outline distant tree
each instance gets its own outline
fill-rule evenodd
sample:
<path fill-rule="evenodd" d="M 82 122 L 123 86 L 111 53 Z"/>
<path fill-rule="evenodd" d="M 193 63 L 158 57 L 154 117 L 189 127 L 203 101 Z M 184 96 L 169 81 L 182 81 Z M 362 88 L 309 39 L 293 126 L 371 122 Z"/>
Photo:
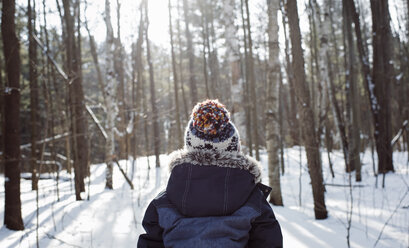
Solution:
<path fill-rule="evenodd" d="M 251 124 L 252 124 L 251 112 L 252 110 L 250 100 L 250 85 L 249 74 L 250 76 L 249 68 L 250 70 L 249 61 L 248 43 L 247 32 L 247 25 L 246 18 L 244 14 L 244 0 L 240 0 L 241 6 L 240 8 L 241 12 L 242 25 L 244 46 L 244 58 L 245 62 L 244 68 L 245 78 L 244 97 L 243 101 L 245 106 L 246 134 L 246 144 L 249 150 L 250 157 L 253 155 L 253 150 L 252 148 L 253 144 Z"/>
<path fill-rule="evenodd" d="M 172 67 L 173 77 L 174 86 L 175 106 L 175 119 L 176 123 L 177 139 L 178 143 L 177 144 L 178 148 L 181 148 L 183 146 L 181 124 L 180 116 L 179 99 L 179 93 L 178 95 L 179 88 L 178 86 L 179 82 L 178 73 L 177 75 L 176 59 L 174 46 L 173 31 L 172 19 L 171 0 L 168 1 L 169 17 L 169 30 L 171 46 Z"/>
<path fill-rule="evenodd" d="M 154 70 L 151 55 L 150 46 L 150 42 L 148 34 L 149 23 L 148 10 L 148 2 L 149 1 L 145 0 L 145 35 L 147 59 L 148 64 L 149 68 L 150 88 L 150 95 L 152 110 L 153 133 L 154 137 L 154 149 L 156 160 L 156 167 L 160 167 L 160 161 L 159 157 L 160 153 L 160 142 L 158 122 L 158 111 L 156 102 L 157 100 L 155 91 L 156 91 L 155 87 Z"/>
<path fill-rule="evenodd" d="M 4 100 L 5 106 L 4 139 L 4 143 L 7 144 L 4 148 L 5 172 L 5 199 L 4 222 L 5 226 L 12 230 L 23 230 L 24 226 L 21 215 L 20 184 L 20 122 L 19 118 L 20 108 L 20 66 L 19 41 L 16 35 L 15 14 L 15 0 L 2 0 L 2 14 L 1 27 L 6 76 L 6 83 Z"/>
<path fill-rule="evenodd" d="M 300 130 L 298 122 L 297 113 L 297 108 L 295 91 L 294 78 L 292 66 L 290 56 L 290 52 L 289 39 L 287 33 L 287 28 L 288 22 L 287 11 L 284 5 L 284 0 L 280 0 L 280 5 L 282 16 L 283 30 L 285 42 L 285 46 L 284 50 L 285 54 L 285 64 L 288 86 L 289 84 L 289 92 L 288 97 L 289 99 L 286 110 L 287 120 L 289 127 L 289 131 L 291 139 L 293 145 L 299 145 L 300 143 L 299 139 L 300 139 Z"/>
<path fill-rule="evenodd" d="M 185 33 L 187 41 L 187 52 L 189 60 L 189 77 L 190 87 L 191 107 L 193 107 L 198 101 L 198 97 L 196 81 L 195 70 L 195 60 L 193 48 L 192 35 L 189 28 L 190 18 L 189 13 L 191 13 L 187 0 L 183 0 L 184 17 L 185 25 Z"/>
<path fill-rule="evenodd" d="M 179 52 L 179 59 L 178 68 L 180 79 L 180 88 L 182 93 L 183 111 L 184 121 L 187 122 L 189 121 L 189 112 L 190 110 L 188 106 L 186 92 L 185 94 L 185 89 L 184 84 L 185 86 L 184 80 L 183 65 L 182 67 L 183 61 L 183 52 L 182 35 L 182 31 L 180 26 L 180 22 L 182 14 L 181 15 L 182 10 L 181 1 L 183 0 L 177 0 L 178 5 L 177 6 L 178 13 L 178 17 L 176 21 L 177 36 Z"/>
<path fill-rule="evenodd" d="M 27 11 L 28 19 L 27 26 L 28 24 L 29 46 L 29 70 L 30 92 L 30 103 L 31 125 L 31 161 L 30 159 L 32 178 L 32 190 L 38 190 L 37 166 L 37 162 L 39 159 L 36 142 L 39 140 L 38 129 L 38 90 L 38 76 L 37 67 L 38 65 L 36 44 L 34 38 L 36 24 L 35 26 L 35 6 L 32 7 L 31 4 L 32 0 L 28 0 Z"/>
<path fill-rule="evenodd" d="M 348 69 L 346 68 L 348 72 L 346 76 L 346 91 L 347 99 L 346 104 L 347 108 L 348 134 L 349 145 L 348 166 L 345 171 L 350 172 L 356 169 L 356 181 L 361 181 L 361 173 L 360 150 L 360 110 L 358 84 L 356 69 L 355 56 L 356 58 L 355 48 L 353 40 L 352 17 L 351 9 L 348 5 L 349 3 L 344 0 L 343 3 L 343 13 L 345 29 L 344 29 L 347 42 L 348 53 L 347 60 Z"/>
<path fill-rule="evenodd" d="M 287 4 L 292 50 L 295 90 L 298 100 L 298 109 L 302 125 L 303 140 L 307 155 L 308 165 L 312 188 L 314 203 L 315 219 L 327 219 L 327 212 L 325 202 L 325 189 L 323 183 L 323 179 L 318 140 L 316 134 L 313 111 L 311 105 L 309 89 L 305 81 L 304 56 L 301 46 L 301 37 L 297 7 L 297 0 L 288 0 Z"/>
<path fill-rule="evenodd" d="M 85 106 L 84 95 L 81 76 L 81 67 L 78 49 L 78 44 L 75 38 L 75 16 L 70 12 L 74 7 L 70 0 L 63 0 L 65 26 L 66 58 L 66 63 L 68 71 L 69 79 L 68 85 L 69 89 L 69 99 L 71 118 L 72 145 L 74 153 L 75 190 L 76 199 L 81 200 L 80 192 L 85 191 L 84 178 L 84 172 L 88 165 L 88 159 L 87 124 L 85 116 Z M 76 3 L 78 9 L 80 3 Z"/>
<path fill-rule="evenodd" d="M 105 61 L 105 69 L 106 67 L 105 75 L 106 83 L 104 87 L 104 91 L 106 102 L 107 124 L 107 131 L 108 137 L 105 149 L 105 158 L 107 166 L 106 177 L 106 189 L 113 189 L 113 157 L 115 154 L 115 126 L 116 118 L 118 114 L 118 110 L 116 102 L 116 92 L 118 88 L 117 78 L 115 75 L 115 68 L 114 64 L 115 56 L 114 37 L 112 25 L 111 21 L 111 17 L 110 0 L 105 0 L 105 15 L 106 33 L 105 50 L 107 54 Z"/>
<path fill-rule="evenodd" d="M 256 153 L 256 159 L 260 161 L 259 146 L 258 127 L 257 102 L 258 104 L 256 93 L 256 83 L 254 73 L 254 68 L 253 47 L 253 43 L 251 33 L 250 16 L 248 0 L 245 0 L 245 4 L 247 20 L 246 24 L 249 54 L 248 53 L 249 64 L 248 62 L 249 67 L 248 71 L 249 73 L 250 89 L 250 95 L 249 102 L 251 106 L 252 120 L 252 125 L 251 129 L 253 133 L 254 144 L 254 148 Z"/>
<path fill-rule="evenodd" d="M 209 99 L 214 97 L 214 91 L 212 91 L 212 96 L 211 96 L 209 83 L 208 76 L 208 67 L 207 54 L 210 53 L 209 36 L 207 20 L 206 13 L 207 13 L 205 4 L 206 3 L 201 1 L 201 2 L 197 3 L 199 4 L 199 8 L 201 12 L 201 19 L 202 39 L 202 43 L 203 51 L 202 49 L 203 57 L 203 70 L 204 80 L 206 92 L 206 98 L 210 98 Z"/>
<path fill-rule="evenodd" d="M 331 105 L 333 117 L 335 123 L 340 137 L 341 142 L 341 147 L 344 157 L 345 164 L 345 168 L 349 168 L 349 157 L 349 148 L 345 125 L 344 116 L 342 113 L 342 109 L 340 105 L 340 102 L 337 98 L 337 92 L 335 82 L 337 78 L 340 82 L 339 63 L 339 50 L 334 27 L 335 25 L 333 17 L 334 12 L 333 6 L 333 2 L 329 0 L 328 13 L 328 17 L 330 22 L 331 34 L 329 38 L 331 38 L 332 45 L 334 49 L 335 58 L 335 62 L 332 64 L 329 57 L 327 63 L 328 68 L 329 78 L 328 82 L 329 100 Z"/>
<path fill-rule="evenodd" d="M 371 4 L 373 33 L 373 62 L 372 75 L 371 72 L 368 55 L 364 45 L 364 41 L 360 24 L 360 19 L 353 0 L 349 0 L 349 6 L 354 24 L 359 57 L 362 69 L 364 85 L 369 99 L 369 103 L 373 119 L 374 127 L 374 135 L 376 144 L 376 148 L 378 156 L 378 173 L 385 173 L 389 171 L 394 171 L 393 165 L 391 140 L 392 136 L 391 123 L 391 85 L 393 81 L 393 68 L 390 62 L 392 54 L 391 44 L 390 18 L 387 0 L 381 1 L 375 1 L 371 0 Z"/>
<path fill-rule="evenodd" d="M 373 44 L 373 69 L 372 76 L 373 80 L 367 89 L 374 92 L 369 92 L 369 94 L 374 95 L 371 102 L 372 110 L 375 117 L 375 131 L 376 147 L 378 155 L 378 172 L 383 173 L 394 171 L 393 163 L 391 142 L 392 138 L 391 113 L 391 88 L 394 81 L 393 72 L 393 67 L 391 61 L 393 56 L 391 47 L 392 37 L 390 27 L 390 17 L 389 13 L 388 0 L 379 1 L 377 0 L 371 0 L 372 22 L 372 31 L 373 36 L 372 40 Z"/>
<path fill-rule="evenodd" d="M 118 127 L 120 134 L 118 138 L 119 148 L 119 157 L 123 159 L 127 159 L 128 149 L 128 143 L 127 122 L 127 105 L 125 91 L 126 86 L 125 81 L 125 70 L 124 59 L 125 53 L 124 49 L 122 45 L 121 38 L 120 12 L 121 4 L 119 0 L 116 1 L 117 5 L 116 13 L 117 21 L 117 36 L 114 40 L 114 52 L 115 54 L 113 58 L 114 63 L 115 75 L 117 83 L 117 91 L 116 99 L 118 103 L 117 105 L 119 110 L 118 115 L 120 119 Z"/>

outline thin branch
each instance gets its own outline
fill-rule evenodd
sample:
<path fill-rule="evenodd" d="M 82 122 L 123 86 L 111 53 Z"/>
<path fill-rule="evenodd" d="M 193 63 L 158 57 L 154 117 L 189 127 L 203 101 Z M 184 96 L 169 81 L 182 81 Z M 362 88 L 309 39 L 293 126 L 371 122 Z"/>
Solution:
<path fill-rule="evenodd" d="M 398 204 L 392 213 L 384 224 L 384 226 L 382 228 L 374 245 L 374 248 L 375 248 L 381 237 L 385 228 L 388 224 L 390 220 L 391 220 L 393 216 L 399 208 L 402 202 L 405 198 L 409 191 L 409 189 L 407 189 L 407 190 L 403 196 L 400 200 Z"/>

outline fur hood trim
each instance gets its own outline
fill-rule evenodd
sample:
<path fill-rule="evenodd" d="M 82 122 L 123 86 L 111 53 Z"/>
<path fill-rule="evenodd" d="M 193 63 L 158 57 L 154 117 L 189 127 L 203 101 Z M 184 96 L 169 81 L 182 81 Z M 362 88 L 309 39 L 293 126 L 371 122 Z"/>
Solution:
<path fill-rule="evenodd" d="M 169 168 L 170 172 L 177 166 L 184 163 L 189 163 L 194 165 L 203 166 L 209 166 L 214 165 L 219 167 L 236 168 L 242 169 L 246 170 L 253 175 L 256 184 L 261 182 L 261 167 L 259 162 L 253 158 L 249 156 L 239 153 L 224 152 L 222 153 L 214 151 L 202 151 L 198 150 L 190 151 L 183 149 L 177 150 L 169 154 Z"/>

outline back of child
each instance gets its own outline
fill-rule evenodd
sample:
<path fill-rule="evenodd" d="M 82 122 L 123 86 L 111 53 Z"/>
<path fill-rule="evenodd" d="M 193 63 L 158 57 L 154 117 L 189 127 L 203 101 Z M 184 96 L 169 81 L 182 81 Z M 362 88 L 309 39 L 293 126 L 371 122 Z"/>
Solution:
<path fill-rule="evenodd" d="M 266 199 L 272 189 L 261 183 L 261 171 L 257 161 L 241 153 L 240 148 L 240 138 L 237 130 L 230 120 L 229 112 L 216 100 L 207 100 L 195 106 L 185 133 L 185 146 L 183 150 L 173 152 L 170 156 L 169 168 L 171 172 L 166 190 L 159 194 L 150 204 L 147 209 L 142 223 L 147 233 L 139 236 L 138 247 L 207 247 L 282 247 L 282 236 L 280 227 L 271 208 Z"/>

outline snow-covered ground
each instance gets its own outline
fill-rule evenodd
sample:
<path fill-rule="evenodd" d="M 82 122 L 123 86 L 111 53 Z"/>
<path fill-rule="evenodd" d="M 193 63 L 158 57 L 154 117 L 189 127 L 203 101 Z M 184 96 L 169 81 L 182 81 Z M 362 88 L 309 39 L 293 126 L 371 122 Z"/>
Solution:
<path fill-rule="evenodd" d="M 105 190 L 105 164 L 92 165 L 91 170 L 91 181 L 89 189 L 90 200 L 76 202 L 69 174 L 62 174 L 59 186 L 60 201 L 57 201 L 55 179 L 40 180 L 38 232 L 40 247 L 136 247 L 138 237 L 143 231 L 141 223 L 147 205 L 165 186 L 169 175 L 167 167 L 147 169 L 147 157 L 137 159 L 133 178 L 134 190 L 130 188 L 116 166 L 114 173 L 114 190 Z M 309 176 L 307 170 L 305 153 L 301 148 L 301 162 L 302 166 L 300 171 L 300 148 L 296 147 L 285 150 L 285 173 L 281 180 L 284 207 L 273 207 L 282 228 L 285 247 L 347 247 L 347 212 L 350 200 L 349 188 L 340 186 L 348 184 L 348 175 L 344 173 L 343 157 L 339 151 L 331 154 L 335 172 L 335 180 L 331 176 L 326 152 L 322 154 L 323 161 L 324 179 L 327 184 L 333 184 L 326 187 L 326 203 L 329 214 L 329 219 L 318 221 L 314 219 L 312 195 Z M 353 174 L 353 210 L 351 233 L 351 247 L 378 247 L 409 247 L 409 172 L 407 162 L 407 153 L 394 152 L 395 173 L 386 174 L 385 188 L 381 188 L 382 176 L 378 180 L 378 187 L 375 187 L 375 178 L 372 171 L 371 153 L 367 152 L 362 155 L 363 166 L 361 183 L 355 183 Z M 21 179 L 22 214 L 25 226 L 25 231 L 10 231 L 3 225 L 0 229 L 0 247 L 36 247 L 36 193 L 30 190 L 32 181 Z M 4 176 L 0 176 L 0 222 L 3 223 L 4 207 Z M 267 184 L 267 156 L 264 151 L 261 156 L 264 175 L 263 181 Z M 121 161 L 122 166 L 131 175 L 132 161 Z M 167 155 L 161 155 L 161 165 L 167 165 Z M 151 165 L 154 165 L 154 158 L 150 157 Z"/>

